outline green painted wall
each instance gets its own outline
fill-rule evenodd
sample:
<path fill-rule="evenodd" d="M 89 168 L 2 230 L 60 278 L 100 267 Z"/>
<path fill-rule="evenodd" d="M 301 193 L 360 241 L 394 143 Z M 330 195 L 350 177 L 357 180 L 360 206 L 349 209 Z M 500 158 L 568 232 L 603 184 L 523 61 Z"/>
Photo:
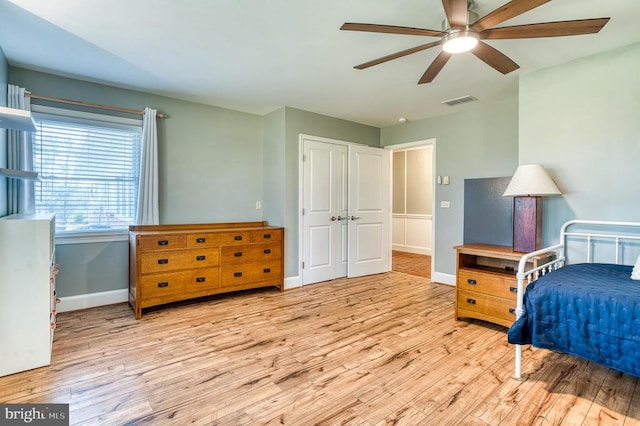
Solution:
<path fill-rule="evenodd" d="M 38 94 L 137 109 L 149 106 L 167 114 L 171 117 L 158 121 L 159 155 L 160 215 L 161 223 L 189 223 L 262 220 L 262 210 L 255 210 L 255 201 L 262 199 L 263 159 L 262 145 L 263 133 L 263 117 L 255 115 L 118 88 L 61 77 L 13 67 L 9 67 L 9 81 Z M 127 242 L 107 243 L 57 245 L 57 254 L 61 267 L 58 283 L 60 297 L 125 288 L 128 282 Z"/>
<path fill-rule="evenodd" d="M 583 219 L 640 221 L 640 81 L 637 76 L 640 65 L 640 43 L 629 46 L 529 74 L 520 78 L 519 160 L 520 164 L 541 163 L 548 169 L 564 195 L 545 198 L 543 214 L 544 239 L 546 244 L 558 242 L 560 226 L 568 219 Z"/>
<path fill-rule="evenodd" d="M 434 163 L 436 175 L 450 176 L 450 185 L 436 185 L 434 213 L 434 247 L 435 259 L 434 268 L 437 273 L 455 275 L 455 251 L 452 247 L 463 243 L 464 204 L 464 178 L 475 178 L 511 176 L 517 166 L 518 156 L 518 101 L 514 98 L 503 102 L 477 109 L 417 121 L 382 129 L 381 136 L 381 145 L 386 146 L 435 138 Z M 441 201 L 450 201 L 450 208 L 446 209 L 440 207 Z"/>
<path fill-rule="evenodd" d="M 285 160 L 285 108 L 280 108 L 264 116 L 264 145 L 263 150 L 264 154 L 263 163 L 263 196 L 262 200 L 263 214 L 263 218 L 271 224 L 278 226 L 284 226 L 285 206 L 285 188 L 286 176 L 284 164 Z"/>

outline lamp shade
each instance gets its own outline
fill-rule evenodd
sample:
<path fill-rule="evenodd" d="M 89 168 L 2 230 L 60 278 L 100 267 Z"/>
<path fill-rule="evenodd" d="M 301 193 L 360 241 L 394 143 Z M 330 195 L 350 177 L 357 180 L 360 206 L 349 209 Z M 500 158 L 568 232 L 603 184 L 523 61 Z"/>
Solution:
<path fill-rule="evenodd" d="M 517 169 L 505 191 L 503 196 L 534 196 L 553 195 L 562 194 L 553 180 L 542 166 L 538 164 L 531 164 L 529 165 L 520 165 Z"/>

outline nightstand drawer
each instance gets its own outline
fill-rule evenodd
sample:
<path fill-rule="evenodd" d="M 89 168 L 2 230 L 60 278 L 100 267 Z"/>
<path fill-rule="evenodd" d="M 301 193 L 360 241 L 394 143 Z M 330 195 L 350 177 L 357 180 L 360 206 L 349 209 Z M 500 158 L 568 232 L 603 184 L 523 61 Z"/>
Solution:
<path fill-rule="evenodd" d="M 486 295 L 507 298 L 516 301 L 517 283 L 515 276 L 484 273 L 479 271 L 472 271 L 460 269 L 458 275 L 457 284 L 461 291 L 471 291 L 481 293 Z"/>
<path fill-rule="evenodd" d="M 465 317 L 481 319 L 503 325 L 508 327 L 516 320 L 515 311 L 515 301 L 506 299 L 488 296 L 478 293 L 463 291 L 458 291 L 457 302 L 457 316 L 460 318 Z"/>

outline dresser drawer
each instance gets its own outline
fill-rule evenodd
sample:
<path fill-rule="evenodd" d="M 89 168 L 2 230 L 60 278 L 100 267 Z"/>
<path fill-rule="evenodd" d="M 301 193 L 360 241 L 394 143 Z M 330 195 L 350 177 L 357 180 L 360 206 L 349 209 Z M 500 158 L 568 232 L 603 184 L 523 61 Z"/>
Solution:
<path fill-rule="evenodd" d="M 191 248 L 216 246 L 225 245 L 245 244 L 250 242 L 251 238 L 251 231 L 238 231 L 236 232 L 231 232 L 199 233 L 189 234 L 187 237 L 187 247 Z"/>
<path fill-rule="evenodd" d="M 257 244 L 240 246 L 226 247 L 222 247 L 221 252 L 221 265 L 242 263 L 267 260 L 276 260 L 281 258 L 282 256 L 280 243 L 273 243 L 271 244 Z"/>
<path fill-rule="evenodd" d="M 283 237 L 283 233 L 282 229 L 277 229 L 273 230 L 261 230 L 251 231 L 251 242 L 264 242 L 277 241 L 281 241 Z"/>
<path fill-rule="evenodd" d="M 140 269 L 141 274 L 196 268 L 218 266 L 219 262 L 219 249 L 217 248 L 207 248 L 172 251 L 154 251 L 141 254 Z"/>
<path fill-rule="evenodd" d="M 190 297 L 196 297 L 202 295 L 207 295 L 212 293 L 212 290 L 218 289 L 220 287 L 219 282 L 219 268 L 208 268 L 200 270 L 194 271 L 186 278 L 184 285 L 184 291 L 189 294 Z"/>
<path fill-rule="evenodd" d="M 463 291 L 459 291 L 457 298 L 457 316 L 475 318 L 489 321 L 506 326 L 510 326 L 516 319 L 515 312 L 515 301 L 472 292 Z"/>
<path fill-rule="evenodd" d="M 184 271 L 161 274 L 157 274 L 142 276 L 139 284 L 142 296 L 146 299 L 169 297 L 178 295 L 184 292 L 184 284 L 188 277 L 191 271 Z"/>
<path fill-rule="evenodd" d="M 282 265 L 280 260 L 275 261 L 244 264 L 232 266 L 221 266 L 220 283 L 221 287 L 240 285 L 255 282 L 273 280 L 281 280 L 282 276 Z"/>
<path fill-rule="evenodd" d="M 142 235 L 138 237 L 138 248 L 143 251 L 156 250 L 179 249 L 186 247 L 186 235 Z"/>
<path fill-rule="evenodd" d="M 493 296 L 506 298 L 516 301 L 517 283 L 515 276 L 501 276 L 497 274 L 491 274 L 478 271 L 472 271 L 460 269 L 458 272 L 457 284 L 460 290 L 471 291 Z"/>

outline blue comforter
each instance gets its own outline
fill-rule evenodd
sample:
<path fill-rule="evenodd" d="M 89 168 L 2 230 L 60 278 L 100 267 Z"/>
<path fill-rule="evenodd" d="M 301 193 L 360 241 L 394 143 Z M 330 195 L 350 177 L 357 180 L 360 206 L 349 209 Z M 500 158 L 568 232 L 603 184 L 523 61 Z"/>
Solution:
<path fill-rule="evenodd" d="M 509 328 L 508 341 L 515 344 L 532 344 L 536 347 L 560 351 L 580 357 L 640 378 L 640 281 L 630 279 L 632 267 L 608 264 L 574 264 L 565 266 L 542 277 L 527 287 L 524 297 L 524 314 Z"/>

